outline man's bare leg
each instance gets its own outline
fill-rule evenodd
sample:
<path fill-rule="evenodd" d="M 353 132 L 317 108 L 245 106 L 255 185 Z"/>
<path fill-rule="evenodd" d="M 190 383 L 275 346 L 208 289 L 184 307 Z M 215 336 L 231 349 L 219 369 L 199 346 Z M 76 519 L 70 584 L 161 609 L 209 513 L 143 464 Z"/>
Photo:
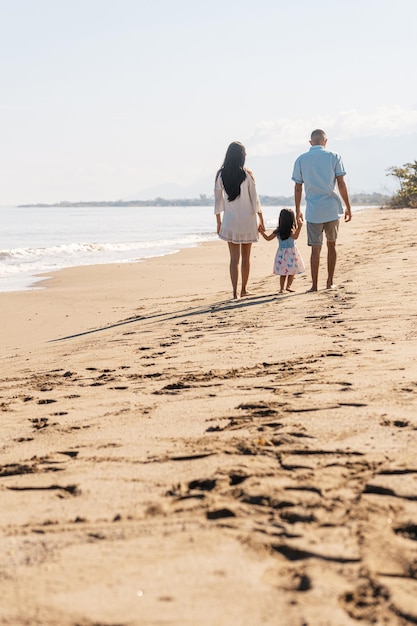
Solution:
<path fill-rule="evenodd" d="M 241 267 L 242 278 L 241 297 L 249 295 L 247 288 L 248 278 L 249 280 L 250 265 L 251 243 L 247 243 L 245 244 L 241 244 L 241 252 L 242 256 Z"/>
<path fill-rule="evenodd" d="M 235 244 L 228 241 L 230 256 L 230 276 L 232 284 L 233 292 L 233 298 L 236 299 L 237 297 L 238 269 L 240 257 L 240 244 Z"/>
<path fill-rule="evenodd" d="M 336 263 L 337 258 L 336 245 L 336 241 L 327 241 L 327 262 L 328 272 L 327 285 L 327 289 L 331 289 L 333 286 L 333 282 Z"/>
<path fill-rule="evenodd" d="M 311 270 L 312 288 L 308 291 L 313 292 L 317 291 L 318 287 L 318 277 L 320 260 L 320 256 L 322 245 L 312 245 L 311 248 L 310 266 Z"/>

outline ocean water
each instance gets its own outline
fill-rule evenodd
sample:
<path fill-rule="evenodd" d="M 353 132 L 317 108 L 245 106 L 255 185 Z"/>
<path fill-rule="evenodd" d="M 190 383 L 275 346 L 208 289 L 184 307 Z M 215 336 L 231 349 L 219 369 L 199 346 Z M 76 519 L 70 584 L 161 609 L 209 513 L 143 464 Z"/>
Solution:
<path fill-rule="evenodd" d="M 16 291 L 39 288 L 38 282 L 56 270 L 69 267 L 142 261 L 150 258 L 174 253 L 183 248 L 196 246 L 203 242 L 216 239 L 215 218 L 212 206 L 171 207 L 76 207 L 0 207 L 0 292 Z M 276 227 L 280 207 L 263 207 L 265 223 L 269 227 Z M 366 207 L 355 207 L 355 211 Z"/>

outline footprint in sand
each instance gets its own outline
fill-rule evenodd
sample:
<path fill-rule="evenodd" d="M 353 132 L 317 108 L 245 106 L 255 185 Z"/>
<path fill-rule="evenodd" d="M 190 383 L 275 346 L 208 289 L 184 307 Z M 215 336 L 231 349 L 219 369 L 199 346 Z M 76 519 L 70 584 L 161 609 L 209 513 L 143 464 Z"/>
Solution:
<path fill-rule="evenodd" d="M 378 609 L 386 606 L 390 599 L 389 593 L 387 589 L 372 579 L 367 579 L 357 585 L 355 589 L 344 594 L 341 599 L 341 603 L 346 612 L 352 619 L 359 620 L 366 620 L 369 622 L 376 623 Z"/>
<path fill-rule="evenodd" d="M 45 428 L 49 426 L 48 419 L 49 418 L 32 418 L 29 420 L 32 424 L 34 429 L 39 430 Z"/>
<path fill-rule="evenodd" d="M 417 541 L 417 524 L 411 523 L 410 524 L 406 524 L 395 528 L 394 529 L 395 534 L 399 535 L 407 539 L 409 539 L 413 541 Z"/>

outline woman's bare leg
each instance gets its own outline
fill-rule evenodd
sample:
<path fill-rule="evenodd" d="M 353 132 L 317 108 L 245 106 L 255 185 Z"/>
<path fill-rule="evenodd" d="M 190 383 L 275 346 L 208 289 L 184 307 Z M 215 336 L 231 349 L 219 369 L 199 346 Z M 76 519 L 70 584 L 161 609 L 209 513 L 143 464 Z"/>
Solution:
<path fill-rule="evenodd" d="M 241 262 L 242 283 L 241 292 L 241 296 L 245 296 L 248 295 L 247 288 L 248 278 L 249 280 L 250 265 L 251 243 L 247 243 L 245 244 L 241 244 L 242 261 Z"/>
<path fill-rule="evenodd" d="M 240 244 L 235 244 L 228 241 L 230 256 L 230 276 L 232 284 L 233 292 L 233 298 L 237 299 L 237 293 L 238 271 L 240 256 Z"/>
<path fill-rule="evenodd" d="M 286 276 L 284 275 L 280 275 L 280 289 L 279 293 L 284 293 L 284 289 L 286 278 Z"/>

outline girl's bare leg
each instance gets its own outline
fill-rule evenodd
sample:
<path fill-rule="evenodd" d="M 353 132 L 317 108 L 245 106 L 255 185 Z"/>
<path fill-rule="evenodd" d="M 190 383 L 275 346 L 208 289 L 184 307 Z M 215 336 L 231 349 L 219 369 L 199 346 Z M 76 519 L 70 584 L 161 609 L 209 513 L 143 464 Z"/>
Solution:
<path fill-rule="evenodd" d="M 228 243 L 230 255 L 230 276 L 232 284 L 233 292 L 233 298 L 237 298 L 238 269 L 240 257 L 240 244 L 236 244 L 229 242 Z"/>
<path fill-rule="evenodd" d="M 249 276 L 250 268 L 250 259 L 251 249 L 252 243 L 247 243 L 245 244 L 241 244 L 242 261 L 241 262 L 242 283 L 241 292 L 241 296 L 249 295 L 247 291 L 247 285 Z"/>
<path fill-rule="evenodd" d="M 280 276 L 280 292 L 278 293 L 284 293 L 284 289 L 286 278 L 286 276 Z"/>
<path fill-rule="evenodd" d="M 286 290 L 290 292 L 293 292 L 294 290 L 290 288 L 294 280 L 295 275 L 289 275 L 287 278 L 287 283 Z"/>

